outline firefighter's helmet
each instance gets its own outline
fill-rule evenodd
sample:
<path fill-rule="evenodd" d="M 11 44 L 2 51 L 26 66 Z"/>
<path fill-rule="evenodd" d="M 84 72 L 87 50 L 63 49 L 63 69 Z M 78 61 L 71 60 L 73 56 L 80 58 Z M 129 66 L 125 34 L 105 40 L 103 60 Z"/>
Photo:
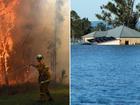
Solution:
<path fill-rule="evenodd" d="M 38 60 L 42 60 L 44 58 L 43 55 L 39 54 L 38 54 L 36 58 Z"/>

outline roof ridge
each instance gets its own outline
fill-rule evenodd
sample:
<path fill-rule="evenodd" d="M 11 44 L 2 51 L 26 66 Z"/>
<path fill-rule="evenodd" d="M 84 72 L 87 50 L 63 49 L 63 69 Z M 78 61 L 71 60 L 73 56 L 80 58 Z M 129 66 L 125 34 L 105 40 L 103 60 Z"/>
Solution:
<path fill-rule="evenodd" d="M 106 35 L 108 38 L 108 34 L 109 30 L 108 29 Z"/>
<path fill-rule="evenodd" d="M 122 29 L 120 33 L 120 38 L 121 38 L 123 30 L 125 26 L 123 25 Z"/>
<path fill-rule="evenodd" d="M 93 37 L 95 37 L 97 32 L 98 31 L 95 31 Z"/>

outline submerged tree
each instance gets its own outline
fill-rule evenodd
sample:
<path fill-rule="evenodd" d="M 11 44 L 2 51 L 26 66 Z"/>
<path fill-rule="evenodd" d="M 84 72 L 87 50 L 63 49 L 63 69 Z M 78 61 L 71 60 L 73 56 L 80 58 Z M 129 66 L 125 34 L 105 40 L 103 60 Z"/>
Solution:
<path fill-rule="evenodd" d="M 102 13 L 100 14 L 96 14 L 96 17 L 101 20 L 102 20 L 115 27 L 120 25 L 124 25 L 129 27 L 133 29 L 135 29 L 140 16 L 140 4 L 137 4 L 136 6 L 136 10 L 134 5 L 135 1 L 136 0 L 112 0 L 112 2 L 108 2 L 108 4 L 101 6 Z"/>

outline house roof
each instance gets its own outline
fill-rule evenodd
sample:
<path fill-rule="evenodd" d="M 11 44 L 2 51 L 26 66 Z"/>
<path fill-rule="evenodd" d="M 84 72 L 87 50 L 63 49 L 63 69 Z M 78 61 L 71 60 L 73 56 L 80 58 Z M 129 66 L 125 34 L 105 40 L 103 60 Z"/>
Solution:
<path fill-rule="evenodd" d="M 96 31 L 89 34 L 83 36 L 83 38 L 96 37 L 107 37 L 122 38 L 140 38 L 140 32 L 139 32 L 135 30 L 122 25 L 113 29 L 111 29 L 107 31 Z"/>
<path fill-rule="evenodd" d="M 94 36 L 97 37 L 105 37 L 107 35 L 107 31 L 97 31 Z"/>
<path fill-rule="evenodd" d="M 90 33 L 81 37 L 86 38 L 94 37 L 94 36 L 96 32 L 97 31 Z"/>
<path fill-rule="evenodd" d="M 135 30 L 122 25 L 122 26 L 117 27 L 113 29 L 107 31 L 106 37 L 112 37 L 110 36 L 117 38 L 140 38 L 140 32 L 139 32 Z"/>

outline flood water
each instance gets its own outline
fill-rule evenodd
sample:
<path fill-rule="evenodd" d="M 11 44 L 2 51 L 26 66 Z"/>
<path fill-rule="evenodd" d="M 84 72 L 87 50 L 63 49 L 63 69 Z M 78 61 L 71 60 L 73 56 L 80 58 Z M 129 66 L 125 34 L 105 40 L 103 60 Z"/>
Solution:
<path fill-rule="evenodd" d="M 140 105 L 140 46 L 104 46 L 82 45 L 72 45 L 71 48 L 71 101 L 71 105 Z"/>

